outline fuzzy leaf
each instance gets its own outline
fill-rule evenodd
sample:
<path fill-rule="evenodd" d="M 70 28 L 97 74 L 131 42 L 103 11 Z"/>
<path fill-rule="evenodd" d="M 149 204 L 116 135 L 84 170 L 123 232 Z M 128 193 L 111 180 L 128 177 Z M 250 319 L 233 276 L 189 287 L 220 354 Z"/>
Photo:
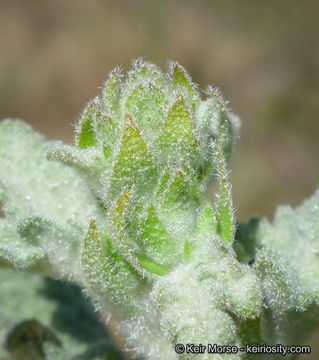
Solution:
<path fill-rule="evenodd" d="M 186 174 L 187 169 L 181 169 L 170 175 L 170 181 L 166 184 L 166 188 L 162 194 L 158 192 L 159 212 L 160 210 L 161 219 L 173 237 L 179 239 L 180 244 L 180 249 L 182 252 L 183 245 L 186 238 L 189 239 L 190 234 L 194 233 L 196 226 L 196 214 L 197 210 L 200 205 L 200 198 L 198 188 L 191 174 Z"/>
<path fill-rule="evenodd" d="M 199 202 L 199 197 L 198 192 L 195 185 L 192 183 L 191 179 L 187 178 L 187 174 L 183 171 L 179 170 L 181 171 L 177 171 L 174 177 L 168 187 L 165 193 L 164 198 L 164 205 L 168 208 L 173 208 L 177 207 L 180 209 L 186 210 L 192 207 L 198 206 Z"/>
<path fill-rule="evenodd" d="M 81 120 L 80 127 L 77 139 L 78 145 L 81 149 L 84 149 L 93 146 L 95 146 L 97 143 L 93 122 L 94 124 L 94 117 L 96 110 L 97 105 L 96 102 L 91 102 L 84 111 L 81 117 Z"/>
<path fill-rule="evenodd" d="M 92 149 L 87 149 L 87 151 L 80 150 L 72 146 L 61 144 L 63 143 L 58 143 L 48 151 L 48 160 L 52 161 L 58 161 L 76 170 L 79 174 L 84 175 L 88 178 L 94 183 L 93 179 L 98 179 L 100 174 L 104 168 L 103 156 L 101 152 L 94 148 Z"/>
<path fill-rule="evenodd" d="M 97 137 L 99 144 L 102 149 L 105 159 L 110 162 L 113 158 L 115 149 L 119 140 L 119 124 L 111 118 L 102 114 L 99 111 L 96 115 L 96 129 Z"/>
<path fill-rule="evenodd" d="M 152 274 L 163 276 L 168 274 L 170 272 L 165 267 L 152 261 L 139 256 L 140 263 L 142 268 L 143 268 Z"/>
<path fill-rule="evenodd" d="M 232 205 L 232 201 L 231 186 L 228 178 L 228 174 L 225 161 L 223 157 L 222 149 L 220 145 L 216 140 L 212 143 L 215 160 L 218 181 L 219 183 L 219 189 L 217 203 L 216 208 L 216 212 L 217 228 L 218 232 L 224 241 L 228 243 L 232 243 L 234 239 L 235 230 L 235 226 L 234 211 Z"/>
<path fill-rule="evenodd" d="M 144 270 L 144 267 L 141 265 L 139 257 L 135 253 L 135 248 L 136 246 L 134 237 L 133 242 L 129 235 L 127 229 L 127 224 L 125 219 L 125 215 L 129 212 L 131 216 L 131 209 L 128 209 L 131 199 L 131 191 L 128 190 L 120 196 L 110 214 L 113 229 L 114 237 L 117 248 L 119 252 L 132 267 L 143 277 L 147 275 Z"/>
<path fill-rule="evenodd" d="M 154 179 L 155 172 L 153 159 L 144 141 L 136 124 L 130 115 L 126 115 L 126 121 L 120 150 L 116 157 L 111 182 L 111 193 L 118 193 L 121 189 L 130 188 L 134 185 L 140 190 L 146 191 Z"/>
<path fill-rule="evenodd" d="M 182 95 L 178 95 L 176 100 L 169 112 L 166 119 L 158 140 L 159 146 L 161 153 L 164 158 L 159 160 L 168 159 L 169 162 L 175 165 L 187 160 L 194 159 L 198 153 L 198 142 L 194 134 L 194 127 L 190 117 L 190 113 L 187 107 L 184 99 Z"/>
<path fill-rule="evenodd" d="M 33 245 L 27 244 L 22 240 L 17 231 L 15 226 L 11 224 L 5 219 L 0 219 L 0 231 L 1 235 L 0 250 L 0 267 L 12 267 L 20 270 L 25 269 L 35 270 L 37 267 L 41 267 L 41 262 L 45 257 L 45 252 L 39 247 Z M 49 271 L 51 267 L 47 266 L 47 271 Z"/>
<path fill-rule="evenodd" d="M 288 206 L 278 208 L 273 224 L 264 219 L 260 223 L 256 232 L 256 242 L 260 244 L 259 248 L 256 253 L 255 268 L 260 279 L 265 298 L 265 305 L 266 309 L 264 322 L 269 342 L 294 344 L 303 342 L 307 336 L 319 326 L 319 255 L 319 190 L 313 196 L 294 210 Z M 295 325 L 287 327 L 287 324 Z"/>
<path fill-rule="evenodd" d="M 116 109 L 119 101 L 120 95 L 120 87 L 121 79 L 122 75 L 120 67 L 116 67 L 110 74 L 102 89 L 102 98 L 103 104 L 106 109 L 107 115 L 113 117 L 116 113 Z"/>
<path fill-rule="evenodd" d="M 117 231 L 119 232 L 123 231 L 124 223 L 124 213 L 128 205 L 131 195 L 131 191 L 127 190 L 129 191 L 124 192 L 117 201 L 115 206 L 111 214 L 111 217 Z"/>
<path fill-rule="evenodd" d="M 212 237 L 213 235 L 217 233 L 217 229 L 215 215 L 213 207 L 210 203 L 207 203 L 203 209 L 199 217 L 198 222 L 198 233 L 200 240 L 200 242 L 204 241 L 208 238 Z"/>
<path fill-rule="evenodd" d="M 127 262 L 116 250 L 109 237 L 104 240 L 106 249 L 104 254 L 101 245 L 101 240 L 96 223 L 92 220 L 86 237 L 82 254 L 82 262 L 83 268 L 88 279 L 93 292 L 98 295 L 108 299 L 108 304 L 113 307 L 116 312 L 126 307 L 132 307 L 134 303 L 134 299 L 144 286 L 143 282 L 139 277 L 135 271 Z"/>
<path fill-rule="evenodd" d="M 139 128 L 142 132 L 148 142 L 154 141 L 162 126 L 168 109 L 169 101 L 161 89 L 150 83 L 138 85 L 128 97 L 125 104 L 125 109 L 136 121 Z"/>
<path fill-rule="evenodd" d="M 30 126 L 19 121 L 5 120 L 0 123 L 0 160 L 1 164 L 0 181 L 0 198 L 4 206 L 4 211 L 7 216 L 12 216 L 19 219 L 42 214 L 47 218 L 55 219 L 57 223 L 64 223 L 72 218 L 80 223 L 86 223 L 87 216 L 94 211 L 92 198 L 82 179 L 78 177 L 74 171 L 54 162 L 47 162 L 46 153 L 53 143 L 45 141 L 43 137 L 33 131 Z"/>
<path fill-rule="evenodd" d="M 263 220 L 260 224 L 257 234 L 257 240 L 261 245 L 261 249 L 257 251 L 256 269 L 263 281 L 263 285 L 267 296 L 267 300 L 272 304 L 274 311 L 280 314 L 284 311 L 307 308 L 312 303 L 319 304 L 319 197 L 319 190 L 314 195 L 300 206 L 294 210 L 289 207 L 280 207 L 277 212 L 275 218 L 274 223 L 270 224 L 267 220 Z"/>
<path fill-rule="evenodd" d="M 189 92 L 189 93 L 193 95 L 194 94 L 194 90 L 191 84 L 191 82 L 186 73 L 185 69 L 180 66 L 179 64 L 175 63 L 173 66 L 173 82 L 175 86 L 176 87 L 181 86 L 186 88 Z"/>
<path fill-rule="evenodd" d="M 141 248 L 142 254 L 150 258 L 159 264 L 169 268 L 181 255 L 181 243 L 175 241 L 177 240 L 170 236 L 165 227 L 158 217 L 156 210 L 152 204 L 147 207 L 146 213 L 143 217 L 139 229 L 140 236 L 138 240 Z"/>
<path fill-rule="evenodd" d="M 171 69 L 173 80 L 174 88 L 178 91 L 182 91 L 182 92 L 186 98 L 189 98 L 192 106 L 192 109 L 196 111 L 196 109 L 199 103 L 199 94 L 196 87 L 192 82 L 190 77 L 185 69 L 179 64 L 175 62 L 171 64 Z"/>
<path fill-rule="evenodd" d="M 94 202 L 83 181 L 71 170 L 57 163 L 47 161 L 46 152 L 53 143 L 45 141 L 43 137 L 34 132 L 31 127 L 18 121 L 5 120 L 0 123 L 0 160 L 1 164 L 0 181 L 0 197 L 5 215 L 5 219 L 1 219 L 1 233 L 0 250 L 2 261 L 7 267 L 11 262 L 14 267 L 39 271 L 46 273 L 72 276 L 76 270 L 76 262 L 70 262 L 70 256 L 76 256 L 79 243 L 78 240 L 81 236 L 81 227 L 86 224 L 88 216 L 96 211 Z M 51 268 L 54 263 L 57 269 Z"/>

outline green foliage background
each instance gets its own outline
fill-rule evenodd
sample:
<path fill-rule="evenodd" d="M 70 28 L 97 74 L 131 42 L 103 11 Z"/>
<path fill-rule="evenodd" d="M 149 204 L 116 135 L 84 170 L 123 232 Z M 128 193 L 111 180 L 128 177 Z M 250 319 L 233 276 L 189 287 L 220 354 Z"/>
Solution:
<path fill-rule="evenodd" d="M 319 42 L 317 17 L 319 6 L 317 1 L 234 1 L 123 0 L 111 1 L 87 0 L 55 1 L 33 0 L 1 0 L 0 8 L 0 117 L 21 117 L 49 137 L 71 141 L 73 130 L 69 123 L 74 123 L 84 104 L 97 93 L 108 72 L 119 63 L 127 70 L 131 59 L 141 56 L 164 67 L 168 58 L 177 60 L 189 70 L 194 80 L 203 88 L 208 82 L 220 87 L 236 113 L 240 115 L 243 121 L 241 141 L 232 164 L 232 177 L 234 202 L 239 220 L 246 221 L 253 215 L 272 216 L 277 205 L 288 203 L 294 206 L 313 193 L 318 184 L 319 130 Z M 318 358 L 318 346 L 313 339 L 313 354 L 305 359 Z"/>

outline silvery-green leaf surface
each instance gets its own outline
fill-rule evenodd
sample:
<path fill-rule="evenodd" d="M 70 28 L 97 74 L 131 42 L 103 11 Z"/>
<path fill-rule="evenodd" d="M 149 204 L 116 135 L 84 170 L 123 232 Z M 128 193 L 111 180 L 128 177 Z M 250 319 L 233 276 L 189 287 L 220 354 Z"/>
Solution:
<path fill-rule="evenodd" d="M 45 273 L 52 274 L 58 273 L 62 276 L 71 277 L 77 264 L 70 262 L 70 256 L 76 259 L 83 230 L 87 228 L 88 220 L 97 210 L 91 194 L 84 183 L 74 171 L 59 164 L 47 161 L 47 151 L 53 144 L 47 141 L 39 134 L 32 130 L 30 126 L 18 120 L 3 120 L 0 124 L 0 200 L 6 217 L 0 219 L 1 236 L 0 247 L 0 263 L 7 266 L 12 266 L 19 269 L 40 270 Z"/>
<path fill-rule="evenodd" d="M 118 329 L 126 336 L 126 348 L 148 360 L 194 359 L 196 355 L 188 353 L 177 355 L 174 350 L 175 343 L 236 345 L 255 344 L 262 342 L 290 344 L 297 341 L 302 343 L 318 322 L 318 193 L 296 210 L 286 207 L 279 210 L 273 225 L 261 218 L 236 226 L 230 179 L 229 162 L 237 136 L 240 122 L 216 88 L 208 87 L 205 93 L 201 93 L 183 67 L 175 62 L 170 63 L 166 74 L 155 65 L 139 59 L 133 62 L 131 70 L 125 75 L 119 67 L 112 71 L 98 96 L 88 103 L 79 117 L 74 145 L 46 141 L 23 123 L 7 120 L 0 124 L 0 198 L 5 214 L 1 220 L 0 264 L 70 279 L 80 284 L 101 313 L 112 312 L 118 318 Z M 206 354 L 200 355 L 203 360 L 224 360 L 256 359 L 241 352 L 230 354 Z M 207 185 L 216 181 L 216 193 L 213 204 L 206 196 Z M 48 343 L 47 356 L 63 357 L 63 352 Z M 294 320 L 303 331 L 300 337 L 291 325 Z M 81 358 L 95 354 L 95 349 L 89 349 Z M 261 360 L 267 359 L 268 355 L 258 355 Z"/>

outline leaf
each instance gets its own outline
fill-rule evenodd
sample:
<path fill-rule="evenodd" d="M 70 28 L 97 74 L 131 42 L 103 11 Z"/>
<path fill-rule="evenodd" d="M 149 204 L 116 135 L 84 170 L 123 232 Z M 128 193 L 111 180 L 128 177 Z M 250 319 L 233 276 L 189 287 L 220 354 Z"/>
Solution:
<path fill-rule="evenodd" d="M 168 187 L 169 181 L 171 178 L 173 174 L 173 172 L 171 168 L 167 168 L 160 174 L 159 181 L 156 193 L 157 198 L 161 198 L 167 189 Z"/>
<path fill-rule="evenodd" d="M 67 166 L 76 170 L 79 174 L 84 175 L 92 180 L 94 184 L 93 178 L 96 182 L 96 178 L 98 178 L 100 173 L 104 170 L 104 158 L 102 154 L 99 150 L 95 149 L 86 149 L 86 151 L 77 148 L 69 145 L 65 145 L 61 143 L 58 143 L 48 151 L 47 159 L 51 161 L 58 161 Z"/>
<path fill-rule="evenodd" d="M 264 218 L 259 222 L 254 241 L 260 244 L 257 250 L 254 267 L 259 277 L 265 298 L 265 306 L 268 310 L 269 314 L 264 322 L 269 328 L 269 336 L 275 341 L 301 343 L 306 335 L 318 328 L 319 284 L 319 191 L 317 190 L 315 194 L 295 209 L 288 206 L 278 207 L 272 224 Z M 297 325 L 287 330 L 287 317 L 290 324 Z"/>
<path fill-rule="evenodd" d="M 5 120 L 0 123 L 0 196 L 4 211 L 6 215 L 18 219 L 35 215 L 50 219 L 57 223 L 65 224 L 69 219 L 75 219 L 79 223 L 86 223 L 89 214 L 95 211 L 93 198 L 82 179 L 71 169 L 54 162 L 48 162 L 46 156 L 48 149 L 54 145 L 32 130 L 30 126 L 19 121 Z"/>
<path fill-rule="evenodd" d="M 171 64 L 171 71 L 173 79 L 174 88 L 178 91 L 182 91 L 184 96 L 187 98 L 185 99 L 189 98 L 192 106 L 192 110 L 196 111 L 197 108 L 199 104 L 200 95 L 199 94 L 195 84 L 191 82 L 191 78 L 187 72 L 184 67 L 183 67 L 178 63 L 176 62 Z M 187 91 L 183 91 L 184 88 Z"/>
<path fill-rule="evenodd" d="M 169 208 L 173 208 L 178 207 L 179 209 L 186 210 L 190 208 L 194 208 L 199 205 L 199 197 L 198 190 L 195 183 L 192 183 L 191 179 L 188 178 L 186 173 L 182 170 L 178 170 L 175 175 L 168 187 L 163 198 L 165 207 Z"/>
<path fill-rule="evenodd" d="M 103 151 L 104 157 L 108 162 L 112 162 L 115 150 L 119 141 L 120 133 L 120 128 L 119 123 L 115 121 L 111 118 L 102 114 L 100 111 L 96 115 L 96 128 L 97 138 L 99 142 L 99 145 Z"/>
<path fill-rule="evenodd" d="M 190 235 L 196 231 L 197 210 L 200 205 L 200 199 L 199 190 L 193 176 L 185 167 L 174 172 L 170 175 L 170 179 L 166 185 L 166 189 L 157 193 L 156 201 L 158 201 L 157 207 L 163 223 L 166 228 L 174 238 L 179 239 L 180 247 L 180 252 L 183 249 L 185 238 L 189 239 Z"/>
<path fill-rule="evenodd" d="M 118 253 L 107 234 L 103 234 L 108 238 L 104 239 L 105 245 L 105 254 L 102 249 L 100 234 L 97 227 L 96 222 L 92 220 L 89 227 L 82 252 L 82 257 L 81 261 L 86 276 L 93 293 L 100 296 L 108 300 L 108 306 L 112 306 L 113 310 L 122 316 L 121 311 L 127 311 L 127 308 L 133 307 L 137 295 L 142 291 L 144 284 L 142 280 L 133 268 L 119 252 Z"/>
<path fill-rule="evenodd" d="M 139 260 L 143 268 L 152 274 L 158 275 L 161 276 L 167 275 L 169 272 L 165 267 L 150 260 L 143 258 L 139 256 Z"/>
<path fill-rule="evenodd" d="M 230 162 L 234 148 L 239 136 L 240 119 L 227 108 L 227 102 L 225 102 L 219 89 L 208 87 L 208 93 L 210 96 L 205 100 L 200 102 L 195 113 L 196 124 L 195 122 L 196 131 L 200 144 L 200 150 L 204 161 L 200 164 L 199 171 L 199 178 L 202 182 L 202 186 L 207 187 L 212 181 L 216 179 L 215 174 L 215 164 L 213 160 L 214 158 L 211 146 L 211 141 L 220 141 L 222 137 L 221 145 L 223 156 L 227 164 Z"/>
<path fill-rule="evenodd" d="M 143 192 L 147 192 L 151 184 L 155 181 L 157 177 L 153 159 L 144 141 L 136 124 L 130 115 L 126 115 L 125 126 L 120 149 L 116 157 L 111 180 L 110 189 L 111 193 L 118 194 L 122 189 L 134 187 L 138 190 Z"/>
<path fill-rule="evenodd" d="M 126 85 L 123 91 L 123 98 L 125 98 L 130 94 L 132 90 L 139 86 L 139 85 L 149 83 L 154 85 L 159 88 L 163 89 L 168 86 L 168 83 L 165 76 L 161 71 L 156 65 L 149 62 L 145 61 L 141 58 L 132 61 L 132 69 L 128 73 Z"/>
<path fill-rule="evenodd" d="M 190 115 L 190 114 L 183 97 L 180 93 L 169 112 L 157 141 L 163 158 L 158 159 L 161 161 L 168 160 L 169 163 L 176 165 L 188 160 L 194 160 L 197 155 L 198 157 L 198 141 L 194 134 L 194 127 Z"/>
<path fill-rule="evenodd" d="M 235 267 L 227 269 L 229 273 L 226 285 L 225 293 L 227 300 L 226 306 L 230 312 L 231 312 L 241 319 L 254 319 L 260 316 L 260 313 L 262 297 L 260 287 L 259 280 L 254 271 L 246 265 L 239 265 L 234 262 Z M 223 280 L 226 281 L 226 275 Z"/>
<path fill-rule="evenodd" d="M 19 234 L 21 238 L 29 243 L 29 244 L 37 246 L 41 246 L 41 239 L 45 233 L 52 231 L 58 231 L 58 229 L 54 228 L 54 224 L 40 217 L 33 217 L 25 219 L 21 222 L 17 224 L 17 229 Z"/>
<path fill-rule="evenodd" d="M 143 134 L 143 135 L 150 145 L 154 141 L 163 125 L 164 120 L 168 110 L 169 102 L 163 90 L 150 82 L 146 82 L 139 85 L 133 90 L 127 98 L 125 104 L 125 111 L 132 116 L 132 118 L 136 119 L 137 125 Z"/>
<path fill-rule="evenodd" d="M 142 256 L 145 256 L 157 263 L 168 269 L 172 267 L 172 265 L 177 263 L 180 258 L 182 249 L 182 244 L 168 233 L 158 216 L 156 209 L 152 204 L 149 204 L 146 209 L 145 214 L 142 212 L 142 219 L 138 229 L 139 236 L 138 238 L 138 242 Z"/>
<path fill-rule="evenodd" d="M 103 108 L 106 108 L 106 112 L 108 112 L 108 114 L 104 114 L 113 117 L 116 113 L 120 97 L 121 85 L 122 72 L 120 68 L 121 67 L 116 67 L 109 75 L 109 76 L 103 87 L 102 92 Z"/>
<path fill-rule="evenodd" d="M 212 205 L 208 202 L 207 202 L 201 212 L 198 219 L 198 234 L 200 241 L 201 242 L 205 241 L 208 238 L 212 238 L 217 232 L 217 226 L 216 222 L 215 213 Z"/>
<path fill-rule="evenodd" d="M 97 141 L 94 127 L 93 122 L 94 124 L 94 116 L 96 112 L 97 105 L 97 101 L 91 101 L 87 106 L 87 107 L 82 114 L 79 128 L 77 138 L 77 143 L 80 148 L 83 149 L 93 146 L 97 145 Z"/>
<path fill-rule="evenodd" d="M 317 190 L 315 194 L 296 209 L 292 209 L 287 206 L 278 208 L 272 225 L 266 220 L 261 221 L 256 234 L 257 241 L 262 245 L 257 252 L 256 268 L 261 278 L 263 279 L 266 293 L 269 301 L 273 304 L 273 308 L 280 312 L 290 309 L 306 308 L 312 302 L 319 304 L 319 216 L 319 191 Z M 285 285 L 274 288 L 271 284 L 280 285 L 275 275 L 280 272 L 280 282 Z M 289 293 L 291 298 L 286 298 Z"/>
<path fill-rule="evenodd" d="M 118 232 L 122 232 L 124 225 L 124 213 L 130 200 L 131 192 L 132 191 L 128 190 L 123 193 L 118 200 L 117 199 L 116 205 L 112 211 L 111 216 L 112 220 L 115 225 Z"/>
<path fill-rule="evenodd" d="M 189 75 L 188 75 L 183 67 L 177 63 L 174 63 L 173 66 L 173 82 L 175 87 L 181 86 L 186 88 L 192 96 L 193 94 L 194 96 L 194 91 Z"/>
<path fill-rule="evenodd" d="M 186 239 L 184 243 L 184 257 L 188 262 L 191 259 L 192 251 L 191 245 L 189 241 Z"/>
<path fill-rule="evenodd" d="M 234 239 L 235 229 L 235 225 L 234 212 L 232 202 L 231 186 L 228 178 L 228 174 L 225 162 L 220 144 L 216 141 L 212 142 L 213 151 L 216 167 L 218 183 L 219 183 L 218 197 L 216 206 L 216 210 L 217 230 L 223 240 L 227 243 L 232 243 Z"/>
<path fill-rule="evenodd" d="M 147 275 L 141 266 L 140 261 L 138 257 L 135 253 L 136 243 L 136 237 L 130 238 L 129 234 L 127 230 L 127 224 L 125 221 L 125 217 L 126 213 L 130 212 L 131 216 L 131 209 L 129 211 L 128 206 L 131 200 L 131 196 L 132 194 L 130 190 L 128 190 L 121 195 L 116 202 L 114 207 L 110 213 L 110 217 L 112 224 L 112 226 L 115 230 L 114 237 L 116 246 L 119 252 L 128 263 L 143 277 Z"/>
<path fill-rule="evenodd" d="M 0 123 L 0 197 L 6 219 L 1 219 L 0 231 L 1 235 L 0 246 L 1 260 L 7 267 L 11 263 L 15 268 L 32 270 L 52 274 L 52 264 L 56 264 L 55 276 L 73 275 L 76 267 L 76 261 L 70 261 L 70 257 L 76 256 L 81 234 L 81 227 L 85 225 L 91 214 L 96 212 L 95 201 L 83 182 L 74 171 L 54 162 L 48 162 L 46 156 L 47 151 L 53 144 L 34 132 L 31 127 L 18 121 L 6 120 Z M 31 238 L 32 232 L 38 239 Z M 16 231 L 19 223 L 19 227 L 20 234 Z M 54 224 L 52 229 L 48 224 Z M 29 236 L 23 237 L 29 232 Z"/>
<path fill-rule="evenodd" d="M 41 262 L 45 257 L 45 253 L 41 247 L 37 247 L 31 244 L 31 245 L 26 244 L 20 237 L 15 227 L 6 219 L 0 219 L 0 232 L 1 236 L 0 247 L 0 267 L 10 267 L 21 270 L 36 270 L 38 266 L 41 270 Z M 47 266 L 47 271 L 49 271 L 51 267 Z"/>

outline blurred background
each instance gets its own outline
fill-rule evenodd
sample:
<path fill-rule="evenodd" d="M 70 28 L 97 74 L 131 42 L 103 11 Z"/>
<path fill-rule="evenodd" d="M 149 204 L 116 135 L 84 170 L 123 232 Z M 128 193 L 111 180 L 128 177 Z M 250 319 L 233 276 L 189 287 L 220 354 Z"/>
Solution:
<path fill-rule="evenodd" d="M 132 59 L 141 56 L 165 69 L 167 59 L 177 60 L 188 69 L 194 81 L 204 89 L 208 83 L 220 87 L 232 108 L 242 119 L 241 137 L 232 166 L 232 177 L 235 207 L 239 221 L 246 221 L 253 215 L 272 217 L 277 204 L 297 205 L 306 197 L 310 196 L 319 185 L 319 27 L 318 19 L 319 4 L 317 0 L 264 1 L 156 0 L 72 0 L 68 1 L 56 0 L 0 0 L 0 118 L 9 117 L 22 118 L 48 137 L 72 142 L 73 125 L 85 103 L 97 94 L 109 71 L 120 63 L 126 71 Z M 313 338 L 313 355 L 304 359 L 318 359 L 318 346 Z"/>

